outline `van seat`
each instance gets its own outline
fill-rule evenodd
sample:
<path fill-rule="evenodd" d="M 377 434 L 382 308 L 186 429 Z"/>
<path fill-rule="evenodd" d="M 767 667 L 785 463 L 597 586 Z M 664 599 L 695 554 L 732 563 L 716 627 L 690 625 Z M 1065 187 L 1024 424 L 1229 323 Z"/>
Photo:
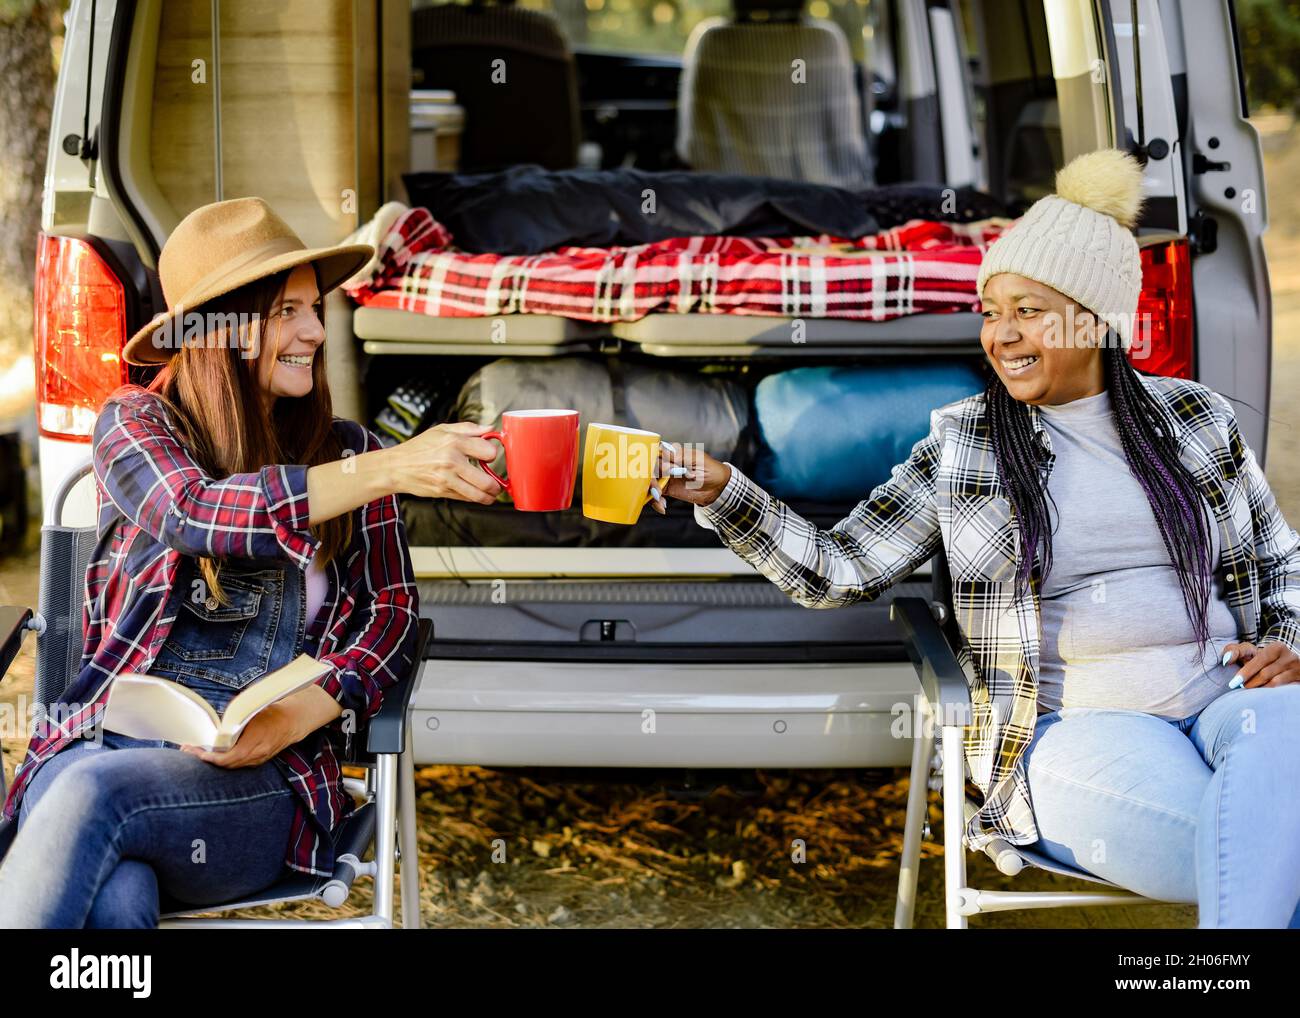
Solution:
<path fill-rule="evenodd" d="M 831 318 L 795 318 L 729 314 L 662 314 L 648 315 L 634 322 L 618 322 L 609 327 L 611 334 L 620 339 L 658 347 L 743 346 L 771 347 L 870 346 L 897 344 L 926 347 L 949 347 L 978 343 L 982 318 L 974 311 L 906 316 L 878 322 Z M 796 332 L 795 321 L 803 321 L 802 331 Z"/>
<path fill-rule="evenodd" d="M 460 144 L 459 171 L 473 173 L 505 169 L 516 164 L 535 163 L 550 169 L 575 166 L 580 130 L 576 64 L 557 19 L 548 12 L 515 7 L 513 0 L 492 6 L 479 0 L 469 4 L 443 3 L 411 11 L 412 64 L 421 89 L 451 90 L 466 113 Z"/>
<path fill-rule="evenodd" d="M 599 337 L 608 334 L 609 327 L 553 315 L 514 314 L 489 317 L 439 317 L 406 310 L 362 306 L 354 308 L 353 331 L 355 336 L 364 341 L 365 352 L 373 354 L 421 353 L 501 356 L 505 354 L 541 355 L 583 352 L 594 348 Z"/>
<path fill-rule="evenodd" d="M 716 18 L 703 21 L 695 28 L 684 52 L 679 102 L 678 157 L 696 170 L 766 176 L 853 188 L 870 187 L 873 177 L 853 62 L 846 38 L 837 24 L 808 18 L 760 23 Z M 806 79 L 792 85 L 792 67 L 804 68 Z"/>
<path fill-rule="evenodd" d="M 759 352 L 815 353 L 868 348 L 884 353 L 916 350 L 978 351 L 982 316 L 973 312 L 912 315 L 878 322 L 827 318 L 806 318 L 721 314 L 650 314 L 634 322 L 594 323 L 552 315 L 514 314 L 491 317 L 438 317 L 405 310 L 360 306 L 354 310 L 353 330 L 369 354 L 561 355 L 596 351 L 603 336 L 641 345 L 644 352 L 661 356 L 723 356 Z M 796 332 L 794 322 L 802 321 L 802 331 Z"/>

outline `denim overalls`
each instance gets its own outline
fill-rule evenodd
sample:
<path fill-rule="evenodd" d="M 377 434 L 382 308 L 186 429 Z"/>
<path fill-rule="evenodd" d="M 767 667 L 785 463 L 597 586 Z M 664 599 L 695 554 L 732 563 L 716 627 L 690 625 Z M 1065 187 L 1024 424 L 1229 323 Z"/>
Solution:
<path fill-rule="evenodd" d="M 239 690 L 266 674 L 287 664 L 303 651 L 306 622 L 306 595 L 303 574 L 292 565 L 269 559 L 227 560 L 220 565 L 219 581 L 230 603 L 222 606 L 209 593 L 195 558 L 183 555 L 166 610 L 177 616 L 149 673 L 179 682 L 199 694 L 221 715 Z"/>
<path fill-rule="evenodd" d="M 185 902 L 204 903 L 244 896 L 269 885 L 281 874 L 298 802 L 287 766 L 277 757 L 260 765 L 223 770 L 219 781 L 198 780 L 217 765 L 190 760 L 171 742 L 135 739 L 105 731 L 103 747 L 79 739 L 42 766 L 22 804 L 20 830 L 2 873 L 8 884 L 0 892 L 0 926 L 36 924 L 68 929 L 96 917 L 92 925 L 157 925 L 159 887 Z M 291 564 L 269 560 L 226 561 L 220 569 L 220 582 L 230 601 L 226 607 L 209 598 L 195 559 L 184 555 L 165 610 L 176 618 L 149 672 L 192 688 L 221 714 L 241 688 L 290 661 L 303 649 L 306 605 L 303 574 Z M 90 755 L 98 768 L 72 784 L 57 781 L 59 771 Z M 215 847 L 211 863 L 187 867 L 195 837 Z M 50 820 L 34 833 L 24 830 L 39 799 Z M 141 765 L 103 748 L 162 754 L 169 759 L 141 756 Z M 129 825 L 119 815 L 138 818 Z"/>

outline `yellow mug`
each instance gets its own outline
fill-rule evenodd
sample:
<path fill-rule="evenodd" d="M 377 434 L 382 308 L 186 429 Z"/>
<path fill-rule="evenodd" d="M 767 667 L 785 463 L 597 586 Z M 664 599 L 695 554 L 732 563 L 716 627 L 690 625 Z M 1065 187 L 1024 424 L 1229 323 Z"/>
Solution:
<path fill-rule="evenodd" d="M 636 523 L 644 506 L 654 497 L 649 489 L 655 483 L 661 438 L 659 434 L 638 429 L 591 422 L 587 428 L 582 474 L 583 496 L 583 512 L 586 517 L 605 522 L 628 525 Z"/>

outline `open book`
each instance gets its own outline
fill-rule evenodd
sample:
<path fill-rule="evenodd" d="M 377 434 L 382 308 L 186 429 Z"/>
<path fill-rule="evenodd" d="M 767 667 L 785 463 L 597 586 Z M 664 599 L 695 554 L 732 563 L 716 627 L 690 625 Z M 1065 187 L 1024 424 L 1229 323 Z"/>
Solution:
<path fill-rule="evenodd" d="M 122 673 L 112 681 L 103 719 L 104 728 L 134 738 L 160 740 L 212 750 L 225 750 L 233 745 L 248 722 L 266 707 L 315 681 L 327 673 L 331 666 L 303 653 L 286 665 L 249 684 L 231 700 L 223 716 L 219 716 L 210 704 L 194 691 L 170 679 L 137 673 Z"/>

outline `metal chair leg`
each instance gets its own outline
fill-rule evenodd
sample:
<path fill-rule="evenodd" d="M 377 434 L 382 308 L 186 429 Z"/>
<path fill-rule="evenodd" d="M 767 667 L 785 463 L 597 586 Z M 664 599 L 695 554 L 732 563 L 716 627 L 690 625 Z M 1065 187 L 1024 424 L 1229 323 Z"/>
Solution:
<path fill-rule="evenodd" d="M 398 762 L 394 753 L 378 754 L 376 763 L 377 781 L 375 844 L 374 912 L 389 928 L 393 927 L 396 839 L 396 822 L 398 785 L 397 774 Z"/>
<path fill-rule="evenodd" d="M 399 832 L 402 915 L 402 929 L 421 929 L 420 900 L 420 869 L 418 857 L 417 825 L 418 821 L 414 781 L 413 743 L 410 722 L 408 714 L 404 744 L 406 748 L 399 758 L 399 787 L 400 797 L 398 817 Z"/>
<path fill-rule="evenodd" d="M 918 720 L 918 728 L 913 734 L 913 746 L 902 854 L 900 858 L 900 869 L 894 929 L 912 929 L 919 875 L 920 853 L 927 811 L 929 769 L 934 739 L 932 719 L 924 697 L 916 696 L 914 717 Z"/>
<path fill-rule="evenodd" d="M 947 929 L 966 929 L 968 924 L 963 909 L 962 893 L 966 886 L 965 846 L 964 837 L 965 820 L 964 763 L 961 727 L 946 724 L 942 729 L 943 775 L 943 816 L 945 871 L 945 898 Z"/>

